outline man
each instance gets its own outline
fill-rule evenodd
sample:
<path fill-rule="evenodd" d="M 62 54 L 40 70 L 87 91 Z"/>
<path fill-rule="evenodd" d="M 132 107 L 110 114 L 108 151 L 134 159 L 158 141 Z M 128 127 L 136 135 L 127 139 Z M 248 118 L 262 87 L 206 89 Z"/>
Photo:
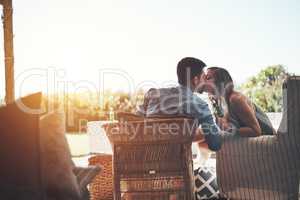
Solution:
<path fill-rule="evenodd" d="M 194 138 L 194 142 L 205 143 L 207 144 L 209 149 L 213 151 L 218 151 L 221 147 L 222 141 L 219 127 L 215 123 L 212 115 L 207 103 L 193 92 L 202 92 L 204 81 L 204 74 L 203 70 L 206 64 L 197 58 L 189 57 L 185 57 L 177 64 L 177 73 L 179 86 L 171 88 L 150 89 L 145 95 L 144 104 L 138 108 L 138 114 L 142 114 L 148 117 L 159 115 L 187 115 L 197 119 L 200 125 Z"/>

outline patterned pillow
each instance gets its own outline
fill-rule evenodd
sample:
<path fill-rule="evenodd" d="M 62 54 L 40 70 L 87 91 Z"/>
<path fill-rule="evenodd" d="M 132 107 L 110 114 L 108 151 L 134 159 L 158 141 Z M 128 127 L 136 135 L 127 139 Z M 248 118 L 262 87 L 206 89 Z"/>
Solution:
<path fill-rule="evenodd" d="M 195 183 L 195 192 L 196 200 L 200 200 L 214 198 L 218 198 L 219 194 L 216 177 L 215 173 L 210 169 L 207 167 L 200 167 L 194 171 Z"/>

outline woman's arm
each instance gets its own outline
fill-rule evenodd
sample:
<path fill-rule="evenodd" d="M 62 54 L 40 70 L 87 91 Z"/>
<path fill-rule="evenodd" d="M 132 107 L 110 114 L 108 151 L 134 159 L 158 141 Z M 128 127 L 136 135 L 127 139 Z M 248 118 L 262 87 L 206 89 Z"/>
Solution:
<path fill-rule="evenodd" d="M 261 129 L 256 117 L 254 109 L 248 104 L 246 97 L 245 97 L 241 95 L 232 95 L 232 97 L 230 100 L 230 106 L 232 110 L 236 115 L 245 125 L 245 127 L 243 127 L 239 128 L 239 133 L 241 136 L 248 137 L 253 137 L 260 136 L 261 134 Z"/>
<path fill-rule="evenodd" d="M 227 115 L 226 113 L 224 117 L 216 117 L 216 122 L 220 129 L 223 130 L 227 130 L 231 128 L 229 127 L 231 127 L 229 122 L 228 119 Z"/>
<path fill-rule="evenodd" d="M 196 129 L 196 133 L 193 139 L 193 142 L 196 142 L 199 148 L 207 148 L 208 150 L 208 146 L 205 140 L 205 137 L 204 137 L 202 129 L 198 128 Z"/>
<path fill-rule="evenodd" d="M 203 132 L 200 128 L 198 128 L 197 127 L 196 132 L 194 136 L 193 141 L 194 142 L 200 143 L 205 142 L 205 138 Z"/>

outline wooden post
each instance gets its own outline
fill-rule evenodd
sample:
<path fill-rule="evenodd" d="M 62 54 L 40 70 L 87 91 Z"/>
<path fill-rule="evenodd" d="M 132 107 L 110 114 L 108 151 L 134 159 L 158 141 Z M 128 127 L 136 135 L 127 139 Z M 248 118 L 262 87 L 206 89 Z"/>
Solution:
<path fill-rule="evenodd" d="M 4 40 L 4 45 L 5 65 L 5 86 L 6 94 L 5 98 L 6 104 L 10 103 L 14 101 L 14 64 L 13 43 L 13 17 L 12 0 L 1 0 L 0 2 L 3 6 L 3 20 Z"/>

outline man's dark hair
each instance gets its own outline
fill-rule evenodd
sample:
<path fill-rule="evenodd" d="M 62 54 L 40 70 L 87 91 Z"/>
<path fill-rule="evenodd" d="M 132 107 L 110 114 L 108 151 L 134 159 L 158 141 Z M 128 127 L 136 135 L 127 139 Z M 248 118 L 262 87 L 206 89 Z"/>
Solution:
<path fill-rule="evenodd" d="M 186 57 L 179 61 L 179 62 L 177 66 L 177 72 L 178 80 L 179 84 L 183 85 L 187 85 L 188 83 L 188 81 L 192 80 L 194 77 L 202 73 L 203 72 L 203 68 L 207 65 L 204 62 L 196 58 L 190 57 Z"/>

